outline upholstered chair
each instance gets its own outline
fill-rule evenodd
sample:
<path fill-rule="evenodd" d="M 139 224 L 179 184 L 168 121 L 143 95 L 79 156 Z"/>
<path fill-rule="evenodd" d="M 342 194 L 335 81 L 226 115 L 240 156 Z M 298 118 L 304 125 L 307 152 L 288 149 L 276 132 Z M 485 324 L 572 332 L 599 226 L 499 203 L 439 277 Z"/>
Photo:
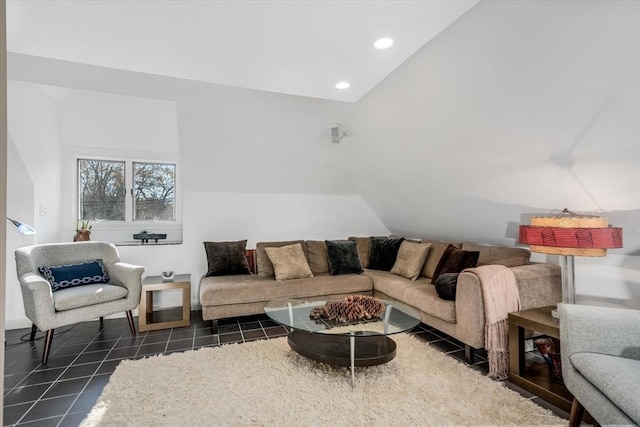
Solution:
<path fill-rule="evenodd" d="M 26 317 L 33 322 L 30 339 L 34 340 L 37 329 L 46 332 L 42 363 L 46 365 L 56 328 L 81 322 L 99 319 L 102 325 L 102 317 L 121 312 L 126 312 L 132 335 L 136 335 L 132 312 L 139 304 L 141 292 L 141 276 L 144 271 L 143 267 L 120 262 L 118 249 L 111 243 L 94 241 L 73 243 L 43 244 L 20 248 L 15 251 L 16 267 L 23 298 Z"/>
<path fill-rule="evenodd" d="M 560 316 L 561 363 L 564 383 L 574 397 L 570 418 L 570 426 L 579 426 L 585 409 L 601 425 L 639 425 L 640 418 L 640 310 L 568 304 L 559 304 L 558 309 Z"/>

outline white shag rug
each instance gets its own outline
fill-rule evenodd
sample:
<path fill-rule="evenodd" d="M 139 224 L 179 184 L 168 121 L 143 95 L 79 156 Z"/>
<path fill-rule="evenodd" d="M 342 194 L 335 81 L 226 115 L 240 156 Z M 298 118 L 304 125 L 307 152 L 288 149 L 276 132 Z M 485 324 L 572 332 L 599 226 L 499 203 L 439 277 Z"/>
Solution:
<path fill-rule="evenodd" d="M 285 338 L 256 341 L 243 344 L 233 344 L 135 360 L 124 360 L 115 370 L 97 403 L 83 422 L 82 426 L 363 426 L 496 425 L 567 425 L 566 421 L 515 392 L 407 334 L 393 335 L 397 345 L 397 357 L 385 365 L 356 369 L 356 388 L 351 388 L 349 369 L 333 367 L 306 359 L 290 349 Z"/>

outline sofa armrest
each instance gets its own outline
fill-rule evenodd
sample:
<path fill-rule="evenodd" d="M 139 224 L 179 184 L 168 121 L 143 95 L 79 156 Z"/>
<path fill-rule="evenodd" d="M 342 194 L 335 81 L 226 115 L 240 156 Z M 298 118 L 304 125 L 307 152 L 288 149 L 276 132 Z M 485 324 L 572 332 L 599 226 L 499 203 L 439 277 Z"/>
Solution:
<path fill-rule="evenodd" d="M 561 267 L 557 265 L 545 263 L 534 263 L 510 268 L 514 274 L 518 287 L 521 306 L 521 310 L 525 310 L 533 308 L 555 305 L 562 300 L 562 286 Z"/>
<path fill-rule="evenodd" d="M 459 340 L 474 347 L 480 348 L 484 347 L 484 329 L 486 321 L 484 313 L 484 306 L 481 285 L 481 280 L 476 271 L 484 266 L 466 269 L 459 275 L 457 284 L 455 309 L 456 313 L 456 331 Z M 559 265 L 542 264 L 530 264 L 509 268 L 513 271 L 519 289 L 521 304 L 521 309 L 525 309 L 550 305 L 554 305 L 561 300 L 561 274 Z"/>
<path fill-rule="evenodd" d="M 581 352 L 590 352 L 618 356 L 640 360 L 640 334 L 637 329 L 640 324 L 640 310 L 568 304 L 559 304 L 561 344 L 562 352 L 568 357 L 573 354 Z"/>
<path fill-rule="evenodd" d="M 459 340 L 475 348 L 484 348 L 484 336 L 485 320 L 483 298 L 481 288 L 480 279 L 473 269 L 468 269 L 459 274 L 456 289 L 455 311 L 456 313 L 456 332 Z"/>

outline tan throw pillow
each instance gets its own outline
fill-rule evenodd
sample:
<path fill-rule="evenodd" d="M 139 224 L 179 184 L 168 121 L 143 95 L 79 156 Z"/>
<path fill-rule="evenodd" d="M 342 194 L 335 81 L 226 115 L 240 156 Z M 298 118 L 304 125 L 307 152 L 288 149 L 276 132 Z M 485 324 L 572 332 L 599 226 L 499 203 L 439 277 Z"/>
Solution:
<path fill-rule="evenodd" d="M 301 244 L 306 257 L 306 245 L 304 244 L 304 240 L 296 240 L 292 241 L 283 241 L 261 242 L 256 243 L 256 256 L 257 274 L 261 277 L 273 277 L 274 273 L 273 266 L 265 250 L 266 247 L 279 247 L 292 245 L 297 243 Z"/>
<path fill-rule="evenodd" d="M 293 279 L 305 278 L 313 276 L 301 245 L 298 243 L 293 245 L 278 247 L 270 247 L 264 248 L 273 266 L 276 280 L 281 281 Z"/>
<path fill-rule="evenodd" d="M 418 243 L 404 240 L 399 249 L 395 263 L 390 272 L 397 275 L 405 277 L 412 280 L 416 280 L 419 276 L 429 252 L 431 248 L 431 244 L 427 243 Z"/>

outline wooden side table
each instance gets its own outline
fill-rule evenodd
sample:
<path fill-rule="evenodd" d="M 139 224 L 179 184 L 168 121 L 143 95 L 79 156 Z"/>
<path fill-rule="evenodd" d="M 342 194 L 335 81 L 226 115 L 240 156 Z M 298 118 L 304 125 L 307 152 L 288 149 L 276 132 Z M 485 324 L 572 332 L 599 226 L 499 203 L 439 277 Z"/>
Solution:
<path fill-rule="evenodd" d="M 509 377 L 510 381 L 565 410 L 570 412 L 573 397 L 563 384 L 556 383 L 550 377 L 546 363 L 540 363 L 527 367 L 525 361 L 525 330 L 531 330 L 555 338 L 559 338 L 559 321 L 551 316 L 551 311 L 556 306 L 548 306 L 508 314 L 509 328 L 509 349 L 510 367 Z"/>
<path fill-rule="evenodd" d="M 139 330 L 140 332 L 179 327 L 186 327 L 190 325 L 190 274 L 180 274 L 175 276 L 173 281 L 169 282 L 163 282 L 162 276 L 148 276 L 143 279 L 139 312 Z M 153 293 L 159 291 L 172 290 L 175 289 L 182 289 L 181 318 L 175 319 L 166 319 L 162 312 L 167 310 L 159 310 L 154 312 L 153 307 Z"/>

